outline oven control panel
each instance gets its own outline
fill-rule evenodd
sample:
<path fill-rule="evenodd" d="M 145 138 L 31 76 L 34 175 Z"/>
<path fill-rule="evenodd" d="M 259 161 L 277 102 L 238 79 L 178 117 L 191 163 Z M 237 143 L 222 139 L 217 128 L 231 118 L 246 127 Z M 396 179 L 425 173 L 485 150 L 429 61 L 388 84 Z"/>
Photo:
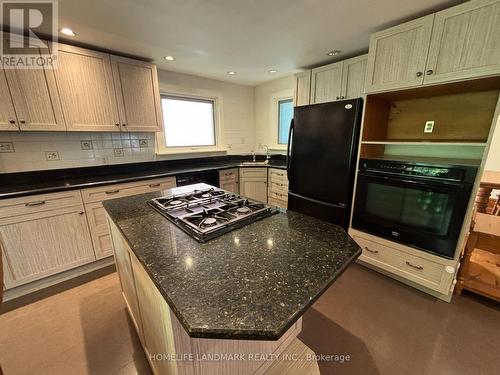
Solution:
<path fill-rule="evenodd" d="M 463 181 L 465 172 L 462 168 L 444 167 L 443 166 L 415 164 L 402 162 L 365 159 L 360 163 L 360 169 L 368 172 L 381 173 L 396 175 L 405 175 L 419 177 L 431 178 L 456 181 Z"/>

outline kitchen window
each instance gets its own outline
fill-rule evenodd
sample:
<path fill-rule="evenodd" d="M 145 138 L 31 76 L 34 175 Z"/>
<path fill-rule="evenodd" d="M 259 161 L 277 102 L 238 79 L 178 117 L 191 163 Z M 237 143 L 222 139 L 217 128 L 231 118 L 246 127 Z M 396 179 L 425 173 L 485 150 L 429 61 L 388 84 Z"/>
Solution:
<path fill-rule="evenodd" d="M 173 152 L 185 150 L 207 150 L 216 148 L 218 139 L 217 140 L 216 102 L 216 98 L 204 98 L 170 95 L 162 95 L 161 100 L 163 119 L 164 132 L 161 141 L 160 150 L 164 150 L 167 152 Z"/>
<path fill-rule="evenodd" d="M 278 103 L 278 144 L 288 144 L 288 136 L 291 120 L 293 117 L 293 98 L 286 98 L 288 99 L 279 100 Z"/>

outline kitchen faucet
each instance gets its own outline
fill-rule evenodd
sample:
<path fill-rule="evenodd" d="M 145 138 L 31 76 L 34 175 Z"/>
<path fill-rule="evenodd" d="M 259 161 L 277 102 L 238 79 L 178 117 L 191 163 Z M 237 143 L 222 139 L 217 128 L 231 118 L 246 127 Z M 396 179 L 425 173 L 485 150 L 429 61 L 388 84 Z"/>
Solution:
<path fill-rule="evenodd" d="M 255 162 L 256 162 L 256 156 L 255 151 L 252 151 L 252 161 Z"/>
<path fill-rule="evenodd" d="M 270 159 L 269 149 L 268 145 L 263 145 L 264 150 L 265 148 L 266 154 L 266 161 L 267 163 Z"/>

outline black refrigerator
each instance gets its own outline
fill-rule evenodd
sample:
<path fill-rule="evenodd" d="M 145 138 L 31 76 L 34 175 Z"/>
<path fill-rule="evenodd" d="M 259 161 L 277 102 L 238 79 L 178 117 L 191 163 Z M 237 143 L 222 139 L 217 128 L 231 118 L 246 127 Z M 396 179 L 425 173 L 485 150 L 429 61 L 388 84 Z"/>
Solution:
<path fill-rule="evenodd" d="M 287 164 L 289 184 L 288 209 L 319 218 L 347 228 L 349 224 L 358 144 L 363 103 L 362 98 L 296 107 L 290 128 L 287 153 Z"/>

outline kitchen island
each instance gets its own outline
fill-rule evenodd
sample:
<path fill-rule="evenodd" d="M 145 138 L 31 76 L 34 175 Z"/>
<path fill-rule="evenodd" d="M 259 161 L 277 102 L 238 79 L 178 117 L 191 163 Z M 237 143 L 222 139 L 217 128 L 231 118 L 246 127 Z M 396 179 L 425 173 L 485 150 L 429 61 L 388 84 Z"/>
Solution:
<path fill-rule="evenodd" d="M 138 334 L 155 373 L 215 373 L 220 374 L 262 373 L 274 365 L 272 359 L 286 352 L 301 330 L 301 316 L 312 304 L 361 253 L 361 249 L 340 227 L 306 216 L 285 210 L 204 243 L 198 242 L 149 206 L 147 202 L 159 197 L 207 187 L 209 185 L 200 184 L 111 200 L 104 203 L 112 235 L 117 267 L 125 300 Z"/>

